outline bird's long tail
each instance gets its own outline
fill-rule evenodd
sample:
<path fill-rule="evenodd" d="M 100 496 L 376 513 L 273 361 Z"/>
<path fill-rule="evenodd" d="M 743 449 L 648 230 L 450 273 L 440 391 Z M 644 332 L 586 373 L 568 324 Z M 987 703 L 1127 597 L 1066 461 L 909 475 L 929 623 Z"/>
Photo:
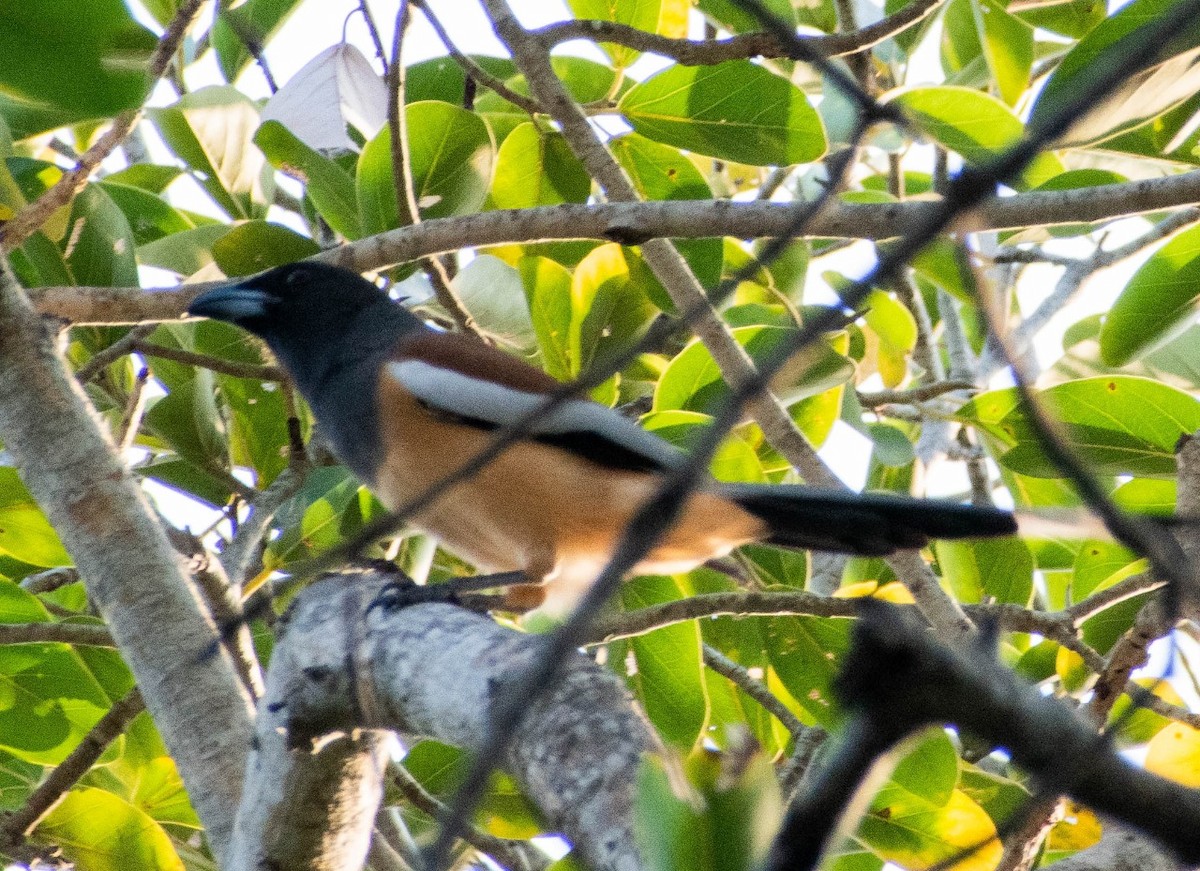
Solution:
<path fill-rule="evenodd" d="M 1009 535 L 1018 531 L 1014 515 L 1007 511 L 937 500 L 922 500 L 896 495 L 873 493 L 862 494 L 796 485 L 728 485 L 720 493 L 766 523 L 771 531 L 768 542 L 788 547 L 842 552 L 867 556 L 882 556 L 904 548 L 920 548 L 933 539 L 952 539 Z"/>

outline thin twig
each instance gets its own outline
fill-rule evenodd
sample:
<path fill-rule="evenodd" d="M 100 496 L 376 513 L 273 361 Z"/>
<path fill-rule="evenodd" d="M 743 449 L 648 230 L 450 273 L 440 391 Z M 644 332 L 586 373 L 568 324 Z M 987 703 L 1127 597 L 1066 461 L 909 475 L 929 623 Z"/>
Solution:
<path fill-rule="evenodd" d="M 123 732 L 133 718 L 145 709 L 139 690 L 135 688 L 122 699 L 114 703 L 76 747 L 31 794 L 23 805 L 0 822 L 0 848 L 7 852 L 23 843 L 41 820 L 73 785 L 90 770 L 110 744 Z"/>
<path fill-rule="evenodd" d="M 533 32 L 547 47 L 575 39 L 613 43 L 670 58 L 683 65 L 710 65 L 729 60 L 757 57 L 807 60 L 814 54 L 826 57 L 835 57 L 857 53 L 889 39 L 929 17 L 940 7 L 942 0 L 917 0 L 872 25 L 848 33 L 797 37 L 808 48 L 804 54 L 767 32 L 742 34 L 726 39 L 701 41 L 670 38 L 647 32 L 616 22 L 600 20 L 573 20 L 554 23 Z"/>
<path fill-rule="evenodd" d="M 86 384 L 99 374 L 103 369 L 121 357 L 134 352 L 134 346 L 157 329 L 157 323 L 135 325 L 124 336 L 98 352 L 76 371 L 76 377 L 80 384 Z"/>
<path fill-rule="evenodd" d="M 35 595 L 53 591 L 81 580 L 78 570 L 73 567 L 58 567 L 27 576 L 21 580 L 19 586 L 26 591 Z"/>
<path fill-rule="evenodd" d="M 748 670 L 712 646 L 705 643 L 703 647 L 703 660 L 707 666 L 736 685 L 773 716 L 798 740 L 808 729 L 793 712 L 788 709 L 762 682 L 753 678 Z"/>
<path fill-rule="evenodd" d="M 389 69 L 389 63 L 378 27 L 365 0 L 360 0 L 356 9 L 362 16 L 375 50 L 376 56 L 381 65 L 386 80 Z"/>
<path fill-rule="evenodd" d="M 873 408 L 887 404 L 913 404 L 926 401 L 954 391 L 973 391 L 977 389 L 973 381 L 950 380 L 938 382 L 902 390 L 885 390 L 868 393 L 859 392 L 857 396 L 859 401 L 864 407 Z"/>
<path fill-rule="evenodd" d="M 208 369 L 219 373 L 252 380 L 275 382 L 287 380 L 287 374 L 278 366 L 236 362 L 209 355 L 147 342 L 143 340 L 135 340 L 132 344 L 132 350 L 144 355 Z"/>
<path fill-rule="evenodd" d="M 60 643 L 74 645 L 109 648 L 116 648 L 116 643 L 105 626 L 92 623 L 42 622 L 38 623 L 8 623 L 0 624 L 0 645 L 43 643 Z"/>
<path fill-rule="evenodd" d="M 427 4 L 421 0 L 411 0 L 412 4 L 421 10 L 450 56 L 464 71 L 472 79 L 480 85 L 488 88 L 504 99 L 531 115 L 539 114 L 543 111 L 534 99 L 512 90 L 504 82 L 487 71 L 469 56 L 460 51 L 447 32 L 439 18 Z"/>
<path fill-rule="evenodd" d="M 388 71 L 388 100 L 387 113 L 390 136 L 393 183 L 401 216 L 406 216 L 410 224 L 419 224 L 421 220 L 412 174 L 405 106 L 406 72 L 402 57 L 403 42 L 410 18 L 409 0 L 401 0 L 396 17 L 392 47 L 392 61 Z M 453 288 L 446 264 L 437 256 L 429 256 L 422 261 L 436 299 L 460 328 L 486 341 L 485 336 Z"/>
<path fill-rule="evenodd" d="M 1045 262 L 1064 267 L 1064 271 L 1053 290 L 1013 332 L 1013 344 L 1021 355 L 1027 354 L 1030 344 L 1052 318 L 1074 299 L 1096 273 L 1136 254 L 1190 225 L 1200 221 L 1200 208 L 1184 208 L 1159 221 L 1151 229 L 1134 240 L 1110 250 L 1099 247 L 1088 257 L 1080 259 L 1057 256 L 1041 250 L 1018 249 L 1008 252 L 1002 252 L 993 258 L 998 263 L 1006 262 L 1019 263 Z M 998 365 L 1000 361 L 995 361 L 985 369 L 985 375 Z"/>
<path fill-rule="evenodd" d="M 150 374 L 149 368 L 142 367 L 136 375 L 133 386 L 127 398 L 126 403 L 115 437 L 118 449 L 122 453 L 128 450 L 132 445 L 137 436 L 147 399 L 145 390 Z"/>
<path fill-rule="evenodd" d="M 551 865 L 550 858 L 532 845 L 500 838 L 468 825 L 461 834 L 463 839 L 474 848 L 498 861 L 503 867 L 520 871 L 539 871 Z M 441 818 L 446 812 L 446 806 L 424 788 L 401 763 L 390 767 L 393 782 L 401 793 L 414 807 L 435 819 Z"/>
<path fill-rule="evenodd" d="M 219 558 L 225 573 L 240 595 L 246 580 L 246 573 L 255 549 L 266 533 L 277 511 L 300 490 L 311 467 L 304 445 L 300 443 L 298 449 L 294 443 L 289 453 L 289 464 L 250 504 L 250 512 L 238 528 L 231 541 L 221 553 Z"/>

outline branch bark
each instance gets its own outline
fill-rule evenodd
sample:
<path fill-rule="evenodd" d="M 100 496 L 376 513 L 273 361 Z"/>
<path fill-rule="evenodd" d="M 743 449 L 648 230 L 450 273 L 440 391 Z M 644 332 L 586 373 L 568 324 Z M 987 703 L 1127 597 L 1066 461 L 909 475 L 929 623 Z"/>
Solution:
<path fill-rule="evenodd" d="M 545 638 L 514 632 L 478 615 L 450 605 L 424 604 L 394 609 L 372 605 L 393 576 L 371 573 L 334 575 L 317 582 L 301 594 L 274 651 L 239 815 L 232 869 L 252 869 L 282 860 L 284 848 L 292 851 L 283 867 L 335 867 L 317 862 L 338 860 L 345 868 L 363 859 L 384 771 L 379 755 L 379 732 L 364 732 L 356 744 L 345 736 L 361 728 L 430 736 L 474 751 L 492 728 L 492 709 L 540 653 Z M 614 676 L 584 658 L 574 658 L 557 687 L 535 702 L 503 760 L 554 829 L 563 833 L 593 870 L 641 868 L 632 832 L 633 791 L 642 753 L 658 749 L 651 731 L 631 706 L 625 689 Z"/>
<path fill-rule="evenodd" d="M 216 636 L 215 630 L 137 482 L 122 463 L 85 396 L 56 352 L 54 339 L 4 265 L 0 262 L 0 435 L 26 485 L 57 530 L 135 678 L 218 854 L 228 844 L 241 783 L 241 759 L 250 736 L 250 704 L 227 656 L 204 656 Z"/>
<path fill-rule="evenodd" d="M 318 259 L 365 273 L 436 254 L 471 248 L 536 241 L 586 239 L 625 241 L 632 239 L 721 237 L 760 238 L 786 234 L 796 215 L 794 204 L 719 200 L 556 205 L 523 210 L 504 210 L 428 221 L 362 239 L 316 255 Z M 1027 226 L 1099 221 L 1187 205 L 1200 200 L 1200 170 L 1174 176 L 1065 191 L 1025 193 L 991 200 L 972 213 L 972 230 L 1018 229 Z M 199 283 L 159 289 L 51 286 L 30 290 L 39 311 L 74 324 L 113 324 L 176 320 L 182 315 L 191 299 L 215 284 Z M 889 239 L 928 220 L 939 208 L 938 202 L 911 201 L 887 204 L 831 203 L 809 219 L 805 231 L 812 236 L 844 238 Z"/>
<path fill-rule="evenodd" d="M 726 39 L 700 40 L 677 39 L 646 32 L 618 22 L 598 20 L 569 20 L 547 26 L 533 32 L 547 46 L 577 39 L 614 43 L 670 58 L 683 65 L 711 65 L 734 59 L 795 57 L 803 60 L 811 52 L 830 57 L 853 54 L 879 44 L 925 19 L 941 6 L 943 0 L 916 0 L 889 16 L 871 25 L 845 33 L 796 37 L 809 51 L 800 56 L 769 33 L 761 32 L 737 35 Z"/>

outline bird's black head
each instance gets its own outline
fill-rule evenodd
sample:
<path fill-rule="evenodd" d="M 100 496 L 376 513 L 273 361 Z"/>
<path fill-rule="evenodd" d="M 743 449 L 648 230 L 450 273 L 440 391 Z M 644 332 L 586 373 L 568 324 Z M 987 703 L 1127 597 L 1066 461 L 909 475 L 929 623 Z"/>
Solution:
<path fill-rule="evenodd" d="M 413 326 L 420 326 L 419 320 L 391 301 L 383 291 L 351 270 L 312 261 L 303 261 L 282 266 L 219 286 L 198 296 L 189 307 L 188 314 L 223 320 L 241 327 L 263 338 L 277 350 L 280 343 L 311 340 L 317 333 L 340 334 L 351 328 L 367 310 L 387 311 L 389 321 L 397 317 L 411 319 Z"/>

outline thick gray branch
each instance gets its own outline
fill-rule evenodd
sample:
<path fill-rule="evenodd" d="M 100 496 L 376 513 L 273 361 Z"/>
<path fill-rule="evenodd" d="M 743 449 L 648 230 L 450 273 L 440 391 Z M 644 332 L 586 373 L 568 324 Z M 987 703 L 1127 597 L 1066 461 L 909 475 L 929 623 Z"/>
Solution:
<path fill-rule="evenodd" d="M 491 713 L 515 675 L 525 674 L 543 646 L 544 637 L 520 634 L 463 609 L 443 604 L 370 608 L 390 577 L 377 574 L 345 574 L 325 578 L 302 593 L 275 648 L 237 825 L 236 868 L 256 868 L 281 856 L 269 836 L 280 820 L 305 819 L 310 851 L 340 848 L 337 859 L 348 867 L 362 860 L 379 795 L 374 744 L 349 745 L 346 738 L 326 744 L 330 736 L 352 734 L 361 728 L 425 735 L 472 750 L 480 747 L 492 726 Z M 617 678 L 581 656 L 569 663 L 560 685 L 533 704 L 503 761 L 554 830 L 564 833 L 592 869 L 638 869 L 641 865 L 632 833 L 633 790 L 642 754 L 657 745 Z M 333 867 L 291 852 L 288 867 Z M 316 822 L 308 810 L 332 805 L 336 819 Z M 350 786 L 338 786 L 333 775 L 341 768 Z M 320 759 L 330 748 L 338 755 L 327 767 Z M 354 766 L 342 761 L 348 756 L 360 760 Z"/>
<path fill-rule="evenodd" d="M 362 239 L 321 254 L 319 258 L 363 273 L 437 254 L 468 248 L 546 240 L 731 237 L 760 238 L 785 234 L 796 216 L 793 203 L 734 202 L 721 200 L 558 205 L 522 210 L 505 210 L 428 221 Z M 1168 177 L 1065 191 L 1027 193 L 991 200 L 972 214 L 973 230 L 1015 229 L 1027 226 L 1099 221 L 1200 202 L 1200 171 Z M 182 289 L 143 290 L 139 288 L 45 287 L 30 291 L 39 311 L 74 323 L 129 323 L 177 319 L 193 297 L 212 285 L 196 283 Z M 941 206 L 937 202 L 909 201 L 889 204 L 831 203 L 808 221 L 805 232 L 814 236 L 885 239 L 899 235 L 904 227 L 921 225 Z"/>
<path fill-rule="evenodd" d="M 23 480 L 57 530 L 137 682 L 218 855 L 228 842 L 241 785 L 241 759 L 250 736 L 250 703 L 226 656 L 205 656 L 216 632 L 133 475 L 122 463 L 77 382 L 71 378 L 56 351 L 53 337 L 0 261 L 0 438 L 14 459 Z"/>

